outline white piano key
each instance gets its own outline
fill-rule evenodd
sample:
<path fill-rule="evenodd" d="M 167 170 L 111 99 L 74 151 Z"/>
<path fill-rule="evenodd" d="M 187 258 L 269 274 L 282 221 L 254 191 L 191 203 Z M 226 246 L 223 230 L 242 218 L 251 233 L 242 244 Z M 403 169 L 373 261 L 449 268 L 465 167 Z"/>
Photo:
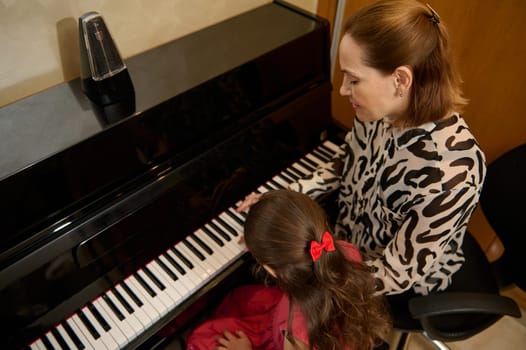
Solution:
<path fill-rule="evenodd" d="M 223 240 L 224 245 L 225 249 L 222 249 L 222 253 L 230 260 L 234 257 L 239 256 L 239 253 L 245 250 L 238 243 L 239 239 L 233 239 L 233 238 L 229 241 Z M 220 222 L 216 222 L 216 226 L 218 230 L 223 229 L 224 234 L 228 235 L 230 234 L 224 231 L 228 230 Z M 220 233 L 218 233 L 216 229 L 212 227 L 209 227 L 210 232 L 216 236 L 222 237 Z M 206 233 L 203 232 L 203 236 L 207 236 Z M 211 240 L 213 239 L 208 238 Z"/>
<path fill-rule="evenodd" d="M 324 142 L 323 141 L 322 145 L 327 148 L 331 150 L 334 154 L 340 152 L 341 150 L 339 146 L 328 140 Z"/>
<path fill-rule="evenodd" d="M 101 337 L 95 339 L 77 314 L 75 314 L 70 318 L 75 324 L 77 329 L 78 328 L 81 332 L 83 336 L 82 338 L 79 334 L 79 337 L 84 344 L 89 343 L 92 349 L 109 349 L 103 341 Z M 72 324 L 72 328 L 74 328 L 73 326 Z"/>
<path fill-rule="evenodd" d="M 201 247 L 194 237 L 190 236 L 189 238 L 188 236 L 188 242 L 198 251 L 206 258 L 203 262 L 203 263 L 208 265 L 209 267 L 208 271 L 210 275 L 212 275 L 222 268 L 223 264 L 218 258 L 218 254 L 209 254 L 209 253 L 205 251 L 205 249 Z"/>
<path fill-rule="evenodd" d="M 135 336 L 140 335 L 144 329 L 144 325 L 136 318 L 135 312 L 131 314 L 125 308 L 121 303 L 118 298 L 112 290 L 111 290 L 106 293 L 106 296 L 113 304 L 124 317 L 128 328 L 132 331 Z M 122 323 L 124 321 L 118 320 Z"/>
<path fill-rule="evenodd" d="M 169 275 L 161 265 L 161 263 L 171 272 L 177 276 L 168 264 L 170 263 L 163 257 L 159 259 L 162 263 L 156 262 L 156 265 L 151 267 L 156 269 L 160 279 L 167 285 L 167 288 L 173 289 L 172 295 L 177 298 L 172 307 L 175 307 L 185 300 L 191 294 L 184 284 L 181 281 L 178 276 L 176 280 L 175 280 Z"/>
<path fill-rule="evenodd" d="M 158 309 L 162 307 L 157 300 L 153 301 L 150 295 L 149 295 L 135 278 L 132 274 L 126 279 L 126 283 L 132 292 L 136 294 L 140 299 L 143 304 L 142 308 L 148 315 L 154 323 L 161 318 L 161 313 Z"/>
<path fill-rule="evenodd" d="M 60 335 L 66 344 L 69 346 L 71 350 L 76 350 L 77 348 L 76 344 L 73 341 L 68 334 L 64 328 L 60 323 L 56 328 L 57 331 Z"/>
<path fill-rule="evenodd" d="M 331 161 L 331 159 L 330 155 L 319 148 L 316 148 L 311 154 L 325 164 Z"/>
<path fill-rule="evenodd" d="M 238 237 L 233 237 L 233 239 L 239 239 L 239 238 L 243 233 L 243 227 L 236 221 L 225 211 L 225 212 L 220 215 L 221 219 L 227 223 L 228 224 L 238 233 Z"/>
<path fill-rule="evenodd" d="M 181 296 L 185 298 L 191 294 L 192 288 L 192 287 L 187 285 L 188 280 L 186 278 L 182 278 L 182 273 L 181 275 L 178 271 L 172 264 L 165 256 L 165 255 L 169 253 L 167 251 L 166 253 L 160 256 L 159 258 L 165 265 L 177 278 L 177 280 L 173 281 L 173 285 Z"/>
<path fill-rule="evenodd" d="M 38 339 L 29 345 L 30 349 L 33 350 L 46 350 L 46 348 L 41 339 Z"/>
<path fill-rule="evenodd" d="M 225 220 L 225 217 L 218 217 L 212 221 L 217 228 L 218 233 L 222 235 L 223 234 L 224 234 L 229 237 L 228 241 L 232 240 L 235 242 L 239 241 L 243 234 L 243 230 L 239 231 L 236 227 L 231 225 L 232 224 Z"/>
<path fill-rule="evenodd" d="M 151 304 L 157 311 L 159 315 L 159 318 L 166 314 L 167 310 L 166 311 L 165 297 L 160 297 L 158 292 L 155 296 L 151 296 L 142 284 L 136 279 L 135 281 L 138 288 L 140 288 L 144 296 Z M 143 271 L 140 268 L 137 272 L 137 275 L 141 277 L 145 281 L 145 276 Z M 156 289 L 153 286 L 148 285 L 155 293 Z"/>
<path fill-rule="evenodd" d="M 310 160 L 314 163 L 315 163 L 317 167 L 322 165 L 325 164 L 325 161 L 316 157 L 316 156 L 312 154 L 308 154 L 307 153 L 306 158 Z"/>
<path fill-rule="evenodd" d="M 218 218 L 206 224 L 202 227 L 202 231 L 208 234 L 215 236 L 224 243 L 226 242 L 230 242 L 236 238 L 236 237 L 232 231 L 233 229 L 222 220 Z"/>
<path fill-rule="evenodd" d="M 62 348 L 59 343 L 54 336 L 50 331 L 49 331 L 45 333 L 45 335 L 50 343 L 52 347 L 58 350 L 62 349 Z"/>
<path fill-rule="evenodd" d="M 186 244 L 183 240 L 181 247 L 181 251 L 183 248 L 186 250 L 184 254 L 192 263 L 195 266 L 203 270 L 206 274 L 205 280 L 209 278 L 214 274 L 215 268 L 211 265 L 209 261 L 205 259 L 201 260 L 191 248 L 186 245 L 192 243 L 186 240 Z M 194 247 L 194 249 L 201 253 L 201 252 L 198 248 Z M 203 253 L 202 256 L 206 257 Z"/>
<path fill-rule="evenodd" d="M 106 348 L 110 350 L 114 349 L 118 349 L 118 345 L 117 344 L 114 340 L 101 326 L 92 313 L 87 307 L 84 307 L 81 309 L 87 318 L 100 335 L 100 337 L 101 341 L 105 344 Z"/>
<path fill-rule="evenodd" d="M 210 247 L 218 257 L 222 265 L 226 264 L 230 260 L 234 254 L 230 249 L 230 246 L 225 242 L 221 241 L 224 246 L 221 246 L 211 238 L 205 232 L 201 230 L 197 230 L 194 234 Z M 212 233 L 214 231 L 209 231 Z"/>
<path fill-rule="evenodd" d="M 299 172 L 302 176 L 306 176 L 309 174 L 311 174 L 311 171 L 307 170 L 307 169 L 297 162 L 296 162 L 292 164 L 291 167 Z"/>
<path fill-rule="evenodd" d="M 281 178 L 278 176 L 274 176 L 273 179 L 273 181 L 277 183 L 283 187 L 284 188 L 288 188 L 288 187 L 290 183 L 286 182 L 283 178 Z"/>
<path fill-rule="evenodd" d="M 126 302 L 133 308 L 133 313 L 130 314 L 126 309 L 127 315 L 132 316 L 146 329 L 154 323 L 154 319 L 142 308 L 145 305 L 141 306 L 136 305 L 132 299 L 120 284 L 116 284 L 115 288 Z M 125 310 L 124 306 L 123 307 Z"/>
<path fill-rule="evenodd" d="M 211 222 L 205 225 L 200 229 L 196 231 L 196 235 L 202 239 L 202 237 L 207 237 L 209 240 L 214 242 L 213 247 L 220 247 L 220 249 L 226 249 L 226 251 L 230 251 L 230 248 L 226 248 L 228 243 L 232 241 L 232 238 L 225 230 L 222 226 L 219 226 L 217 221 L 215 222 Z"/>
<path fill-rule="evenodd" d="M 190 261 L 193 266 L 192 272 L 193 271 L 193 276 L 198 276 L 200 280 L 199 285 L 203 281 L 209 277 L 209 273 L 207 272 L 201 267 L 199 259 L 184 245 L 185 244 L 181 242 L 176 245 L 177 249 L 182 253 L 184 257 Z"/>
<path fill-rule="evenodd" d="M 173 308 L 180 304 L 182 296 L 178 292 L 171 284 L 172 279 L 164 271 L 158 264 L 156 261 L 152 261 L 147 265 L 150 269 L 152 273 L 154 273 L 157 278 L 165 285 L 165 293 L 169 295 L 173 302 L 168 307 Z"/>
<path fill-rule="evenodd" d="M 119 349 L 130 342 L 126 334 L 130 334 L 130 330 L 126 329 L 127 333 L 120 329 L 115 321 L 116 317 L 114 318 L 109 308 L 102 299 L 103 298 L 99 297 L 92 302 L 97 308 L 99 312 L 108 324 L 110 325 L 111 329 L 107 332 L 114 340 L 117 344 Z"/>
<path fill-rule="evenodd" d="M 73 319 L 73 317 L 76 315 L 72 315 L 64 321 L 64 322 L 68 324 L 68 325 L 85 348 L 84 350 L 92 350 L 94 349 L 92 345 L 86 338 L 84 334 Z M 79 347 L 75 347 L 76 350 Z"/>
<path fill-rule="evenodd" d="M 194 274 L 192 269 L 188 268 L 177 255 L 172 250 L 168 250 L 167 253 L 184 271 L 185 269 L 185 274 L 180 274 L 178 270 L 177 274 L 180 280 L 182 280 L 185 285 L 189 290 L 194 291 L 200 284 L 203 279 L 200 274 Z"/>

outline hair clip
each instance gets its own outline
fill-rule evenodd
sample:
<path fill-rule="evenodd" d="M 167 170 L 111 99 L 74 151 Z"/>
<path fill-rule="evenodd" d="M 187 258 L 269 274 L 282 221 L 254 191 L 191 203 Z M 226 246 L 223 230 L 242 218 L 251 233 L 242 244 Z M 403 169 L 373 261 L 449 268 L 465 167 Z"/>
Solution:
<path fill-rule="evenodd" d="M 426 5 L 431 12 L 429 19 L 435 25 L 440 23 L 440 17 L 436 11 L 427 3 L 426 4 Z"/>
<path fill-rule="evenodd" d="M 334 243 L 332 237 L 328 231 L 325 231 L 322 236 L 321 243 L 319 243 L 316 241 L 311 241 L 310 250 L 310 254 L 313 261 L 314 262 L 316 262 L 320 257 L 323 251 L 324 250 L 328 252 L 336 250 L 335 249 Z"/>

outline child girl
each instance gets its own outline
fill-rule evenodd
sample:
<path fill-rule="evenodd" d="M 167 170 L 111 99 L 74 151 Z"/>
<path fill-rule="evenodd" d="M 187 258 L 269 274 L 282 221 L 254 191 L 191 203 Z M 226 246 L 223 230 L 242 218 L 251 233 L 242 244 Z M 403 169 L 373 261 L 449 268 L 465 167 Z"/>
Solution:
<path fill-rule="evenodd" d="M 359 251 L 350 243 L 333 239 L 324 210 L 305 194 L 286 190 L 277 190 L 266 193 L 251 207 L 245 223 L 244 239 L 247 247 L 259 264 L 275 282 L 273 286 L 261 285 L 243 286 L 231 292 L 224 300 L 211 318 L 192 332 L 187 339 L 187 350 L 214 349 L 244 350 L 251 349 L 352 349 L 356 350 L 371 349 L 390 331 L 390 323 L 381 298 L 375 295 L 374 278 L 362 264 Z"/>

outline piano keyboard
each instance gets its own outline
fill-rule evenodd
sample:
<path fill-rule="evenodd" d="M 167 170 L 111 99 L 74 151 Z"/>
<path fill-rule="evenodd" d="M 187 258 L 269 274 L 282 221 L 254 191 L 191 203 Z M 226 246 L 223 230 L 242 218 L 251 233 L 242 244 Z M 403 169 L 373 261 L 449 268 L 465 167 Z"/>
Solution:
<path fill-rule="evenodd" d="M 245 253 L 245 246 L 240 242 L 246 213 L 237 213 L 236 208 L 242 203 L 240 201 L 145 265 L 98 297 L 91 301 L 33 342 L 27 346 L 32 350 L 119 349 L 124 348 L 151 326 L 188 298 Z M 328 162 L 338 149 L 337 145 L 329 141 L 325 141 L 315 149 L 259 187 L 256 192 L 263 193 L 270 190 L 287 188 L 289 184 L 313 172 L 316 167 Z"/>

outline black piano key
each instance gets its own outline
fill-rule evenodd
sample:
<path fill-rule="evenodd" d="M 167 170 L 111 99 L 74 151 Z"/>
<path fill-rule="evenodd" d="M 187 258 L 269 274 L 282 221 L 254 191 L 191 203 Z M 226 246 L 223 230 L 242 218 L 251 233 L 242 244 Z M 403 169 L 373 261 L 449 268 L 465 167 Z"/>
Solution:
<path fill-rule="evenodd" d="M 133 275 L 137 280 L 139 283 L 146 291 L 151 297 L 155 297 L 157 295 L 156 293 L 148 284 L 138 273 L 134 273 Z"/>
<path fill-rule="evenodd" d="M 206 260 L 205 259 L 205 256 L 200 253 L 190 242 L 185 239 L 184 241 L 183 239 L 183 244 L 195 255 L 202 261 Z"/>
<path fill-rule="evenodd" d="M 158 258 L 154 260 L 157 262 L 157 263 L 172 280 L 177 281 L 178 279 L 178 278 L 173 272 L 161 259 Z"/>
<path fill-rule="evenodd" d="M 262 185 L 264 186 L 262 187 L 264 187 L 269 191 L 275 190 L 276 189 L 272 187 L 268 184 L 266 183 Z"/>
<path fill-rule="evenodd" d="M 172 258 L 170 254 L 163 254 L 163 255 L 176 270 L 183 275 L 187 274 L 186 273 L 186 271 L 181 267 L 179 263 Z M 171 249 L 174 253 L 175 255 L 175 253 L 174 249 Z"/>
<path fill-rule="evenodd" d="M 91 323 L 82 310 L 79 310 L 78 313 L 79 318 L 82 322 L 86 328 L 90 333 L 94 339 L 98 339 L 101 336 L 95 328 Z"/>
<path fill-rule="evenodd" d="M 118 288 L 113 288 L 111 289 L 114 294 L 123 307 L 124 307 L 129 314 L 131 314 L 135 311 L 133 308 L 126 300 L 117 289 Z"/>
<path fill-rule="evenodd" d="M 306 157 L 305 157 L 300 160 L 306 164 L 308 164 L 311 168 L 315 169 L 319 166 L 315 162 L 310 159 Z"/>
<path fill-rule="evenodd" d="M 306 159 L 300 159 L 298 162 L 298 163 L 311 172 L 315 171 L 316 170 L 316 166 L 313 166 L 306 162 Z"/>
<path fill-rule="evenodd" d="M 55 348 L 51 343 L 47 337 L 48 336 L 44 334 L 41 338 L 41 339 L 47 350 L 61 350 L 59 349 L 55 349 Z"/>
<path fill-rule="evenodd" d="M 129 287 L 126 283 L 125 281 L 122 281 L 121 285 L 126 292 L 135 303 L 138 307 L 142 307 L 143 305 L 142 301 L 139 298 Z"/>
<path fill-rule="evenodd" d="M 78 350 L 82 350 L 86 348 L 84 344 L 73 330 L 67 321 L 63 321 L 62 324 L 63 327 L 70 338 L 76 346 Z"/>
<path fill-rule="evenodd" d="M 174 253 L 188 268 L 193 269 L 194 267 L 192 263 L 177 249 L 177 248 L 173 247 L 171 248 Z"/>
<path fill-rule="evenodd" d="M 279 189 L 284 189 L 286 188 L 272 179 L 271 180 L 267 181 L 275 187 Z"/>
<path fill-rule="evenodd" d="M 56 328 L 54 329 L 52 329 L 51 332 L 63 350 L 71 350 L 71 349 Z"/>
<path fill-rule="evenodd" d="M 149 279 L 150 278 L 157 287 L 162 291 L 166 289 L 166 287 L 151 271 L 146 265 L 143 269 L 143 270 Z"/>
<path fill-rule="evenodd" d="M 212 232 L 210 230 L 205 227 L 203 227 L 203 232 L 208 236 L 221 247 L 225 246 L 224 245 L 224 242 Z M 213 226 L 216 231 L 220 229 L 214 224 Z M 229 241 L 230 239 L 227 235 L 228 239 Z M 206 228 L 206 230 L 204 229 Z M 212 223 L 211 224 L 212 226 Z"/>
<path fill-rule="evenodd" d="M 210 255 L 212 255 L 214 251 L 205 243 L 198 237 L 193 233 L 190 236 L 204 251 Z"/>
<path fill-rule="evenodd" d="M 92 303 L 91 302 L 87 304 L 87 306 L 88 310 L 92 313 L 95 318 L 99 323 L 103 329 L 107 332 L 111 329 L 111 327 L 100 313 Z"/>
<path fill-rule="evenodd" d="M 234 220 L 241 226 L 245 225 L 244 224 L 244 221 L 239 218 L 240 217 L 236 215 L 237 213 L 232 212 L 232 209 L 228 209 L 226 212 L 226 214 Z"/>
<path fill-rule="evenodd" d="M 280 179 L 289 184 L 293 183 L 295 180 L 283 172 L 277 175 Z"/>
<path fill-rule="evenodd" d="M 219 217 L 218 216 L 217 220 L 232 236 L 237 237 L 238 235 L 237 231 L 221 218 Z M 218 231 L 220 234 L 224 231 L 218 228 Z M 230 237 L 226 240 L 230 241 Z M 211 224 L 212 226 L 212 223 Z"/>
<path fill-rule="evenodd" d="M 125 320 L 125 316 L 124 316 L 113 302 L 112 300 L 107 297 L 107 295 L 103 295 L 102 298 L 106 303 L 115 315 L 121 321 Z"/>
<path fill-rule="evenodd" d="M 317 149 L 313 151 L 313 153 L 316 157 L 324 161 L 325 162 L 330 162 L 331 160 L 331 155 L 326 153 L 325 151 L 320 148 Z"/>
<path fill-rule="evenodd" d="M 330 156 L 331 159 L 333 156 L 336 152 L 333 151 L 333 150 L 326 146 L 322 144 L 322 145 L 319 146 L 320 151 L 322 151 L 326 153 Z"/>
<path fill-rule="evenodd" d="M 308 174 L 304 173 L 295 167 L 293 166 L 291 166 L 288 170 L 293 173 L 300 179 L 306 176 Z"/>
<path fill-rule="evenodd" d="M 289 176 L 289 177 L 295 181 L 296 181 L 301 178 L 300 176 L 292 171 L 290 170 L 292 169 L 286 169 L 282 172 L 284 173 Z"/>

